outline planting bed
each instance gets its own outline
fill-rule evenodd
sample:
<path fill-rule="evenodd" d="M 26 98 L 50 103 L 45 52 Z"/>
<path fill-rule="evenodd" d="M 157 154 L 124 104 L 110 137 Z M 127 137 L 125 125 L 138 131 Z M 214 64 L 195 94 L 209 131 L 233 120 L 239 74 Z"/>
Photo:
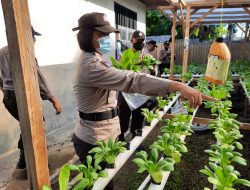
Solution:
<path fill-rule="evenodd" d="M 203 150 L 209 149 L 210 145 L 216 143 L 216 139 L 212 133 L 214 131 L 210 130 L 203 134 L 193 134 L 192 136 L 188 136 L 185 141 L 188 148 L 188 153 L 184 154 L 180 163 L 175 166 L 175 170 L 171 173 L 167 183 L 164 189 L 173 190 L 199 190 L 208 187 L 212 188 L 212 185 L 207 181 L 207 177 L 198 172 L 208 163 L 208 156 Z M 126 164 L 119 172 L 114 179 L 115 188 L 116 186 L 120 190 L 133 190 L 139 187 L 146 176 L 145 174 L 136 174 L 137 168 L 132 161 L 135 155 L 133 155 Z M 247 166 L 243 166 L 237 165 L 236 169 L 240 172 L 242 178 L 246 179 L 250 179 L 250 131 L 245 130 L 241 130 L 241 132 L 244 136 L 240 141 L 244 147 L 243 151 L 239 151 L 247 161 Z M 233 105 L 232 112 L 238 114 L 237 120 L 243 122 L 249 122 L 249 118 L 244 118 L 244 100 L 245 96 L 243 93 L 243 89 L 236 84 L 235 91 L 231 93 L 231 98 Z M 146 147 L 150 146 L 156 139 L 156 138 L 159 133 L 159 128 L 155 128 L 148 137 L 143 143 Z M 208 118 L 212 118 L 210 109 L 204 108 L 203 104 L 199 109 L 196 115 L 198 117 Z M 249 187 L 238 186 L 236 189 L 244 190 L 249 189 Z M 147 147 L 146 149 L 148 152 L 149 150 Z"/>

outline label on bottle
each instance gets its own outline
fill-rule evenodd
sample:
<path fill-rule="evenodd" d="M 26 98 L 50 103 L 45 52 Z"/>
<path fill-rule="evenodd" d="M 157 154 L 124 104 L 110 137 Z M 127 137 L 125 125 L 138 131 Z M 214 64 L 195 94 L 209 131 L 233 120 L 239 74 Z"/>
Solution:
<path fill-rule="evenodd" d="M 228 71 L 230 62 L 230 60 L 222 60 L 218 59 L 218 57 L 213 55 L 209 55 L 208 58 L 207 71 L 206 69 L 205 77 L 207 80 L 216 84 L 221 84 L 225 83 L 225 82 L 227 78 Z"/>

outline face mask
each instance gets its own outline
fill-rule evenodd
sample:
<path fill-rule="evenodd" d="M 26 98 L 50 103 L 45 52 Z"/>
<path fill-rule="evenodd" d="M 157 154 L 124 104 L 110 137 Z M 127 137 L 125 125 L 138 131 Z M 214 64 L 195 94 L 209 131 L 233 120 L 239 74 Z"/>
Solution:
<path fill-rule="evenodd" d="M 156 48 L 154 47 L 150 47 L 152 48 L 147 48 L 149 52 L 154 50 Z"/>
<path fill-rule="evenodd" d="M 97 49 L 100 53 L 105 54 L 109 53 L 112 49 L 112 40 L 110 36 L 105 36 L 100 38 L 99 37 L 98 41 L 100 48 Z"/>
<path fill-rule="evenodd" d="M 133 47 L 136 51 L 139 51 L 143 49 L 144 45 L 144 43 L 135 43 L 134 42 Z"/>

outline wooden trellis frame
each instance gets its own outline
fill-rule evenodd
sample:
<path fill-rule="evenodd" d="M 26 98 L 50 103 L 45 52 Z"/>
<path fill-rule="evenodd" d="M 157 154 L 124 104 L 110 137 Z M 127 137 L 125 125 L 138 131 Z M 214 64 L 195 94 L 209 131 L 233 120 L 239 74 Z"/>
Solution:
<path fill-rule="evenodd" d="M 174 53 L 175 29 L 176 25 L 181 25 L 183 30 L 184 38 L 184 43 L 183 66 L 183 74 L 185 74 L 187 70 L 188 55 L 189 39 L 190 34 L 192 34 L 194 30 L 190 33 L 190 29 L 197 25 L 208 24 L 231 23 L 240 24 L 238 23 L 243 23 L 246 25 L 246 29 L 240 28 L 245 34 L 245 40 L 248 41 L 250 36 L 249 26 L 250 20 L 250 0 L 237 0 L 239 1 L 231 0 L 170 0 L 166 0 L 171 5 L 163 6 L 158 6 L 157 8 L 169 18 L 170 21 L 173 22 L 172 35 L 172 40 L 171 51 L 173 55 Z M 170 79 L 172 79 L 173 75 L 172 71 L 174 63 L 174 56 L 171 56 L 170 73 Z M 225 17 L 221 22 L 221 11 Z"/>

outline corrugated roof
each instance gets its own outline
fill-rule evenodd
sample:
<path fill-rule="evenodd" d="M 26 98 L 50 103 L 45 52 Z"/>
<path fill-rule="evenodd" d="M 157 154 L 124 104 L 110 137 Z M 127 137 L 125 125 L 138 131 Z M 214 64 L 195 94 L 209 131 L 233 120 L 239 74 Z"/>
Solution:
<path fill-rule="evenodd" d="M 158 10 L 159 8 L 163 13 L 167 15 L 170 20 L 172 20 L 173 16 L 173 9 L 177 9 L 177 15 L 178 20 L 177 24 L 180 24 L 181 16 L 181 8 L 182 10 L 184 17 L 186 12 L 185 9 L 185 5 L 189 4 L 191 8 L 190 14 L 190 21 L 193 22 L 195 21 L 203 15 L 210 11 L 212 9 L 213 9 L 211 13 L 209 14 L 199 22 L 196 24 L 205 23 L 220 23 L 221 17 L 221 12 L 222 14 L 222 22 L 225 23 L 243 23 L 250 22 L 250 0 L 223 0 L 224 4 L 222 6 L 222 0 L 168 0 L 168 2 L 171 2 L 169 6 L 158 6 Z"/>

